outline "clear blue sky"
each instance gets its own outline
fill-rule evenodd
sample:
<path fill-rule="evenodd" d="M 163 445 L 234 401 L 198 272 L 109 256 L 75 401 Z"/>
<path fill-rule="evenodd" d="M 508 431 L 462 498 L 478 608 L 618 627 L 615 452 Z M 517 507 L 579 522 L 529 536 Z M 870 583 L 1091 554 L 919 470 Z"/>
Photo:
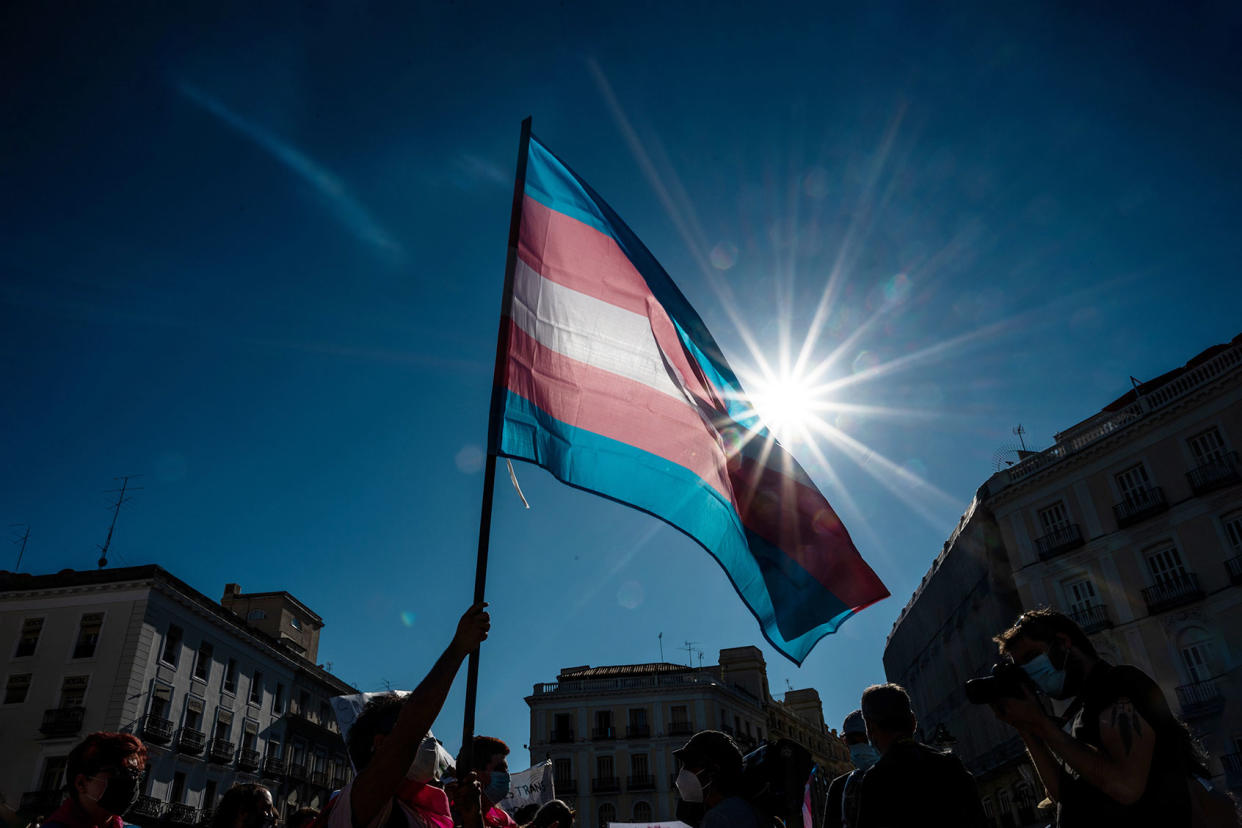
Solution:
<path fill-rule="evenodd" d="M 680 642 L 694 640 L 710 662 L 722 646 L 762 646 L 773 688 L 815 686 L 837 726 L 865 685 L 882 679 L 880 656 L 890 626 L 1019 421 L 1037 447 L 1129 388 L 1242 331 L 1239 226 L 1242 210 L 1242 20 L 1236 3 L 1180 8 L 976 3 L 932 11 L 925 4 L 529 3 L 112 4 L 8 3 L 0 13 L 0 367 L 0 525 L 31 524 L 24 571 L 92 568 L 107 527 L 114 475 L 144 474 L 116 529 L 114 564 L 159 563 L 215 599 L 229 580 L 248 590 L 288 589 L 326 618 L 320 658 L 363 689 L 415 684 L 439 652 L 471 594 L 489 391 L 519 120 L 532 114 L 536 133 L 608 199 L 664 264 L 742 372 L 769 361 L 804 341 L 833 272 L 835 289 L 809 347 L 814 363 L 836 355 L 826 379 L 858 378 L 821 395 L 825 418 L 846 437 L 793 446 L 893 594 L 821 642 L 799 670 L 771 650 L 714 561 L 677 532 L 640 514 L 562 486 L 534 466 L 516 468 L 532 508 L 525 512 L 506 481 L 497 491 L 489 588 L 495 627 L 483 654 L 478 729 L 511 742 L 523 767 L 530 718 L 523 697 L 563 666 L 644 661 L 685 659 Z M 464 675 L 436 727 L 452 748 L 459 741 Z"/>

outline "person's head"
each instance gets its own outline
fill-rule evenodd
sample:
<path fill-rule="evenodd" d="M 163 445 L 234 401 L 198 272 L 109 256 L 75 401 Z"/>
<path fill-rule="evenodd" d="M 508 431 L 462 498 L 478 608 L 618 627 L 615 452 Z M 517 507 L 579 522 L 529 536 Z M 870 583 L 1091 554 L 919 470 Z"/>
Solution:
<path fill-rule="evenodd" d="M 533 828 L 572 828 L 574 820 L 575 811 L 568 806 L 565 802 L 558 799 L 553 799 L 539 807 L 532 822 Z"/>
<path fill-rule="evenodd" d="M 222 797 L 213 816 L 211 828 L 274 828 L 278 821 L 278 817 L 270 791 L 265 786 L 255 783 L 233 785 Z"/>
<path fill-rule="evenodd" d="M 860 770 L 868 770 L 879 758 L 879 752 L 875 746 L 870 743 L 862 710 L 858 709 L 848 714 L 844 721 L 842 729 L 842 737 L 849 751 L 853 764 Z"/>
<path fill-rule="evenodd" d="M 524 826 L 530 824 L 540 807 L 540 803 L 528 803 L 515 810 L 512 816 L 514 820 L 520 826 Z"/>
<path fill-rule="evenodd" d="M 470 769 L 476 772 L 485 797 L 494 806 L 509 794 L 510 782 L 507 759 L 510 750 L 504 742 L 496 738 L 485 736 L 475 736 L 472 743 L 470 758 Z"/>
<path fill-rule="evenodd" d="M 361 772 L 369 762 L 379 744 L 394 728 L 401 711 L 403 699 L 395 693 L 384 693 L 370 699 L 354 723 L 348 734 L 347 748 L 356 772 Z"/>
<path fill-rule="evenodd" d="M 707 730 L 695 733 L 683 747 L 673 752 L 673 756 L 682 764 L 675 785 L 681 798 L 688 802 L 702 802 L 710 808 L 734 793 L 741 783 L 743 772 L 743 755 L 730 736 L 720 731 Z"/>
<path fill-rule="evenodd" d="M 307 828 L 320 813 L 317 809 L 309 807 L 303 807 L 294 812 L 286 821 L 287 828 Z"/>
<path fill-rule="evenodd" d="M 1001 655 L 1010 659 L 1025 670 L 1027 674 L 1044 693 L 1054 698 L 1065 699 L 1077 694 L 1087 673 L 1099 660 L 1096 650 L 1088 637 L 1077 624 L 1065 615 L 1047 608 L 1042 608 L 1023 613 L 1010 628 L 994 638 Z"/>
<path fill-rule="evenodd" d="M 900 685 L 889 683 L 868 687 L 862 694 L 861 709 L 869 740 L 882 754 L 897 740 L 912 737 L 917 727 L 917 719 L 912 709 L 908 694 Z"/>
<path fill-rule="evenodd" d="M 122 816 L 138 798 L 147 762 L 147 750 L 141 740 L 131 734 L 108 732 L 96 732 L 90 734 L 71 750 L 67 758 L 66 781 L 69 795 L 100 823 L 109 816 Z"/>

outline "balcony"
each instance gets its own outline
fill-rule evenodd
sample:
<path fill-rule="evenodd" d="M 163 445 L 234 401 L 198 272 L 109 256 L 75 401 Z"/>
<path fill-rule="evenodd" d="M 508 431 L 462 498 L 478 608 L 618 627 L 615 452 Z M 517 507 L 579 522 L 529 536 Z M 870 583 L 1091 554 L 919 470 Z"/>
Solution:
<path fill-rule="evenodd" d="M 558 729 L 554 728 L 550 733 L 550 743 L 572 743 L 574 740 L 574 733 L 572 729 Z"/>
<path fill-rule="evenodd" d="M 1200 718 L 1217 714 L 1223 709 L 1225 701 L 1219 688 L 1214 680 L 1207 680 L 1180 686 L 1176 688 L 1178 699 L 1184 718 L 1188 720 Z"/>
<path fill-rule="evenodd" d="M 1241 479 L 1238 467 L 1238 457 L 1236 452 L 1228 452 L 1219 459 L 1208 462 L 1193 469 L 1186 474 L 1192 489 L 1196 495 L 1201 495 L 1214 490 L 1237 483 Z"/>
<path fill-rule="evenodd" d="M 278 779 L 284 776 L 287 770 L 285 761 L 281 757 L 270 755 L 264 758 L 262 772 L 265 777 L 273 779 Z"/>
<path fill-rule="evenodd" d="M 293 762 L 288 765 L 288 773 L 289 777 L 297 781 L 305 782 L 309 780 L 309 771 L 306 765 L 301 763 Z"/>
<path fill-rule="evenodd" d="M 175 729 L 171 721 L 149 713 L 144 719 L 143 728 L 143 737 L 146 742 L 158 744 L 168 744 L 172 739 Z"/>
<path fill-rule="evenodd" d="M 1204 592 L 1200 586 L 1196 574 L 1192 572 L 1185 572 L 1164 580 L 1154 586 L 1142 589 L 1142 593 L 1150 614 L 1154 614 L 1195 602 L 1204 597 Z"/>
<path fill-rule="evenodd" d="M 1221 758 L 1225 772 L 1227 785 L 1231 790 L 1242 790 L 1242 754 L 1237 753 L 1223 755 Z"/>
<path fill-rule="evenodd" d="M 1145 489 L 1135 490 L 1128 494 L 1125 500 L 1113 506 L 1114 515 L 1119 528 L 1123 528 L 1140 522 L 1151 516 L 1167 510 L 1168 505 L 1161 487 L 1149 487 Z"/>
<path fill-rule="evenodd" d="M 29 813 L 43 816 L 45 818 L 60 806 L 64 798 L 63 791 L 58 789 L 37 791 L 23 793 L 20 799 L 19 810 Z"/>
<path fill-rule="evenodd" d="M 632 791 L 654 790 L 655 786 L 655 780 L 653 775 L 632 775 L 628 777 L 627 784 L 627 790 Z"/>
<path fill-rule="evenodd" d="M 629 724 L 626 729 L 626 737 L 630 739 L 649 738 L 651 734 L 650 726 L 646 724 Z"/>
<path fill-rule="evenodd" d="M 329 784 L 329 774 L 325 771 L 317 770 L 311 772 L 310 777 L 311 784 L 323 788 L 327 788 Z"/>
<path fill-rule="evenodd" d="M 219 738 L 215 738 L 211 740 L 208 754 L 211 761 L 223 764 L 231 764 L 234 758 L 236 747 L 234 743 Z"/>
<path fill-rule="evenodd" d="M 1230 580 L 1231 584 L 1236 585 L 1242 584 L 1242 555 L 1226 560 L 1225 564 Z"/>
<path fill-rule="evenodd" d="M 606 727 L 597 727 L 592 730 L 592 739 L 597 740 L 611 740 L 616 738 L 615 728 L 610 726 Z"/>
<path fill-rule="evenodd" d="M 171 824 L 191 826 L 198 822 L 198 810 L 192 806 L 181 803 L 176 803 L 168 805 L 167 820 Z"/>
<path fill-rule="evenodd" d="M 578 792 L 578 779 L 563 779 L 558 777 L 554 781 L 554 787 L 557 797 L 562 798 L 566 795 L 576 795 Z"/>
<path fill-rule="evenodd" d="M 179 731 L 178 745 L 177 749 L 182 753 L 192 755 L 196 755 L 202 752 L 206 743 L 206 737 L 203 732 L 192 728 L 184 727 Z"/>
<path fill-rule="evenodd" d="M 1074 621 L 1085 633 L 1089 634 L 1113 627 L 1113 623 L 1108 613 L 1107 607 L 1102 604 L 1098 604 L 1072 610 L 1071 616 Z"/>
<path fill-rule="evenodd" d="M 620 791 L 620 780 L 615 777 L 600 777 L 592 780 L 592 793 L 598 794 L 609 793 L 615 793 Z"/>
<path fill-rule="evenodd" d="M 39 730 L 45 735 L 50 737 L 74 735 L 82 730 L 85 708 L 80 706 L 68 707 L 53 708 L 45 711 Z"/>
<path fill-rule="evenodd" d="M 694 731 L 692 723 L 688 721 L 673 721 L 668 724 L 667 729 L 667 736 L 673 736 L 692 735 Z"/>
<path fill-rule="evenodd" d="M 1048 560 L 1083 545 L 1084 541 L 1079 524 L 1074 523 L 1063 525 L 1036 539 L 1036 544 L 1040 560 Z"/>
<path fill-rule="evenodd" d="M 129 818 L 153 821 L 160 819 L 164 811 L 164 804 L 156 798 L 148 795 L 140 795 L 134 805 L 127 814 Z"/>
<path fill-rule="evenodd" d="M 249 748 L 242 748 L 239 754 L 237 763 L 239 769 L 247 771 L 254 771 L 259 767 L 260 759 L 259 751 Z"/>

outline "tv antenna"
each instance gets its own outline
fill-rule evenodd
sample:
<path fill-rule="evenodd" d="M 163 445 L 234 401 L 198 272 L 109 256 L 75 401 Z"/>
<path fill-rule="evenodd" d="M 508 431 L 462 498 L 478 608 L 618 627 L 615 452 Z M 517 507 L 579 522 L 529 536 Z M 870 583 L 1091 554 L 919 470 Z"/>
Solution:
<path fill-rule="evenodd" d="M 1029 432 L 1019 423 L 1011 431 L 1018 439 L 1017 443 L 1006 443 L 995 450 L 992 458 L 994 471 L 999 472 L 1016 465 L 1036 452 L 1035 447 L 1025 444 L 1025 435 Z"/>
<path fill-rule="evenodd" d="M 97 564 L 100 569 L 106 567 L 108 562 L 107 557 L 120 509 L 122 505 L 133 498 L 126 498 L 126 492 L 129 488 L 128 484 L 131 478 L 139 477 L 142 475 L 127 475 L 113 479 L 122 480 L 122 487 L 117 490 L 112 490 L 108 493 L 118 493 L 118 497 L 114 507 L 114 514 L 104 543 L 100 548 L 100 557 Z M 131 490 L 141 490 L 142 487 L 135 487 Z"/>
<path fill-rule="evenodd" d="M 693 655 L 696 650 L 697 642 L 686 640 L 681 648 L 687 652 L 687 667 L 693 667 Z"/>
<path fill-rule="evenodd" d="M 664 661 L 662 642 L 662 631 L 658 635 L 659 648 L 660 654 L 660 662 L 663 663 Z"/>
<path fill-rule="evenodd" d="M 15 573 L 20 571 L 21 563 L 30 533 L 30 526 L 27 524 L 17 523 L 10 525 L 10 528 L 21 526 L 25 526 L 25 531 L 21 538 L 13 540 L 14 545 L 20 544 L 19 553 L 14 571 Z"/>
<path fill-rule="evenodd" d="M 1019 438 L 1022 452 L 1027 450 L 1024 440 L 1024 436 L 1027 432 L 1020 423 L 1012 429 L 1012 433 Z"/>

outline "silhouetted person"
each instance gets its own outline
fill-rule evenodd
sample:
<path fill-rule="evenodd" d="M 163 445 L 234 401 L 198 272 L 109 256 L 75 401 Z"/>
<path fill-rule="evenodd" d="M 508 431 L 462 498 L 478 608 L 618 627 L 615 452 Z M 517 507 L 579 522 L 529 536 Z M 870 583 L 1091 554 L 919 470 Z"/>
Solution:
<path fill-rule="evenodd" d="M 506 758 L 511 751 L 504 742 L 492 737 L 475 735 L 469 757 L 470 769 L 475 772 L 483 793 L 483 820 L 486 828 L 517 828 L 518 823 L 498 804 L 509 795 L 511 782 Z"/>
<path fill-rule="evenodd" d="M 568 804 L 558 799 L 553 799 L 539 807 L 538 811 L 532 821 L 533 828 L 573 828 L 575 812 Z"/>
<path fill-rule="evenodd" d="M 869 739 L 882 756 L 863 776 L 858 820 L 860 828 L 985 828 L 987 823 L 973 778 L 957 757 L 917 742 L 913 737 L 918 724 L 906 691 L 896 683 L 868 687 L 862 695 L 861 708 Z"/>
<path fill-rule="evenodd" d="M 825 825 L 829 828 L 857 828 L 863 774 L 878 761 L 881 753 L 869 742 L 862 711 L 856 709 L 846 717 L 842 730 L 843 739 L 849 750 L 854 769 L 833 779 L 828 790 L 825 809 Z"/>
<path fill-rule="evenodd" d="M 759 828 L 759 818 L 749 802 L 739 795 L 743 772 L 743 756 L 731 737 L 721 731 L 707 730 L 695 733 L 683 747 L 672 753 L 682 766 L 675 780 L 675 786 L 682 800 L 688 803 L 701 803 L 705 809 L 699 828 Z"/>
<path fill-rule="evenodd" d="M 96 732 L 90 734 L 70 751 L 66 765 L 66 782 L 67 798 L 42 824 L 43 828 L 122 828 L 124 815 L 138 799 L 147 760 L 146 746 L 134 735 L 110 732 Z"/>
<path fill-rule="evenodd" d="M 347 747 L 357 775 L 325 809 L 327 828 L 393 828 L 453 828 L 446 792 L 434 785 L 436 746 L 429 729 L 440 711 L 462 661 L 486 639 L 491 622 L 483 602 L 473 606 L 460 618 L 453 639 L 420 684 L 403 699 L 389 693 L 370 700 L 350 730 Z M 463 814 L 477 822 L 477 789 L 473 779 L 466 779 L 462 786 Z"/>
<path fill-rule="evenodd" d="M 224 793 L 212 817 L 211 828 L 275 828 L 279 820 L 270 789 L 258 783 L 235 784 Z"/>
<path fill-rule="evenodd" d="M 528 826 L 533 820 L 540 807 L 540 803 L 527 803 L 514 811 L 512 815 L 516 823 L 520 826 Z"/>
<path fill-rule="evenodd" d="M 1112 666 L 1099 658 L 1089 638 L 1069 617 L 1043 608 L 1022 614 L 1013 626 L 995 638 L 1002 654 L 1021 666 L 1034 685 L 1052 699 L 1074 699 L 1059 722 L 1048 715 L 1028 688 L 1023 699 L 1006 699 L 992 706 L 998 718 L 1016 728 L 1024 741 L 1049 798 L 1057 804 L 1057 826 L 1117 825 L 1174 828 L 1191 824 L 1190 784 L 1196 777 L 1205 781 L 1211 777 L 1190 734 L 1172 713 L 1159 686 L 1136 666 Z"/>

